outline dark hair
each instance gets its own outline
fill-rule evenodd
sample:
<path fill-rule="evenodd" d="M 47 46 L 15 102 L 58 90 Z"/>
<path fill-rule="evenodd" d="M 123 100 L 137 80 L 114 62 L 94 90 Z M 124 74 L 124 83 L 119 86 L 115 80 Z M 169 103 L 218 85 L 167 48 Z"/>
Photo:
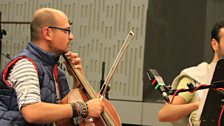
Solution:
<path fill-rule="evenodd" d="M 220 40 L 219 32 L 221 28 L 224 28 L 224 21 L 220 21 L 216 23 L 213 28 L 211 32 L 211 39 L 215 39 L 218 43 Z"/>

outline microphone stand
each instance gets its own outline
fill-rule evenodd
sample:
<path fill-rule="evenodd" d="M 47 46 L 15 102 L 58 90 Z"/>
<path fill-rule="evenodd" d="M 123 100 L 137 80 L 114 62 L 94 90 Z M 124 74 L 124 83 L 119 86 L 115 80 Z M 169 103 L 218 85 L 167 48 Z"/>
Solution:
<path fill-rule="evenodd" d="M 102 77 L 100 83 L 100 89 L 102 89 L 100 93 L 101 95 L 103 92 L 105 87 L 104 82 L 105 82 L 104 77 L 105 67 L 105 63 L 103 60 L 102 65 Z M 109 93 L 108 93 L 110 89 L 110 86 L 108 85 L 106 90 L 105 97 L 107 99 L 109 99 Z"/>
<path fill-rule="evenodd" d="M 168 95 L 175 95 L 173 94 L 177 95 L 181 92 L 190 92 L 200 90 L 211 88 L 217 89 L 220 88 L 224 88 L 224 81 L 218 81 L 209 85 L 204 85 L 197 87 L 195 87 L 192 83 L 188 83 L 188 85 L 187 83 L 188 89 L 184 89 L 178 90 L 177 89 L 169 90 L 167 91 Z M 224 94 L 221 95 L 224 97 Z M 170 88 L 169 86 L 168 89 Z"/>
<path fill-rule="evenodd" d="M 1 55 L 5 56 L 6 58 L 11 59 L 9 55 L 10 54 L 3 54 L 2 51 L 2 43 L 3 35 L 7 35 L 6 30 L 2 29 L 1 24 L 1 11 L 0 14 L 0 55 L 1 53 L 0 58 L 0 68 L 2 64 L 1 65 L 2 61 Z"/>
<path fill-rule="evenodd" d="M 6 54 L 2 53 L 2 43 L 3 35 L 7 35 L 6 30 L 2 29 L 1 24 L 30 24 L 30 22 L 26 22 L 12 21 L 2 21 L 2 16 L 1 18 L 2 14 L 0 11 L 0 54 L 1 55 L 2 55 L 9 59 L 11 59 L 9 55 L 10 54 Z M 0 68 L 1 66 L 2 60 L 1 56 L 0 56 Z"/>
<path fill-rule="evenodd" d="M 2 31 L 5 31 L 1 29 L 1 22 L 0 25 L 0 54 L 2 54 L 2 41 L 4 32 Z M 1 66 L 1 55 L 0 57 L 0 68 Z M 0 23 L 1 21 L 1 11 L 0 13 Z"/>

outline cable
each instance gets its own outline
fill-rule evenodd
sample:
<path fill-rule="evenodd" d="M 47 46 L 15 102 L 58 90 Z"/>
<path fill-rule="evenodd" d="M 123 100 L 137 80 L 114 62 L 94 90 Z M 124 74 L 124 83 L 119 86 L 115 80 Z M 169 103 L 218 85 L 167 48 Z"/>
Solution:
<path fill-rule="evenodd" d="M 176 95 L 177 97 L 177 94 L 181 91 L 186 89 L 182 88 L 177 90 L 176 90 L 172 97 L 172 98 L 169 104 L 172 104 L 175 97 Z"/>
<path fill-rule="evenodd" d="M 224 106 L 223 104 L 222 109 L 220 113 L 218 122 L 218 126 L 221 126 L 222 117 L 224 110 Z"/>
<path fill-rule="evenodd" d="M 188 89 L 180 88 L 182 89 L 177 89 L 173 95 L 173 96 L 172 98 L 170 103 L 171 105 L 173 101 L 175 96 L 182 91 L 186 91 Z M 206 84 L 202 84 L 200 85 L 195 88 L 193 89 L 195 90 L 189 90 L 190 93 L 193 93 L 202 87 L 206 86 L 210 86 Z"/>
<path fill-rule="evenodd" d="M 11 59 L 10 54 L 6 53 L 8 54 L 1 53 L 1 55 L 9 59 Z"/>
<path fill-rule="evenodd" d="M 224 105 L 222 105 L 222 108 L 220 112 L 218 122 L 218 126 L 221 126 L 222 117 L 224 110 Z M 215 90 L 218 90 L 221 91 L 219 90 L 224 91 L 224 88 L 218 88 Z"/>
<path fill-rule="evenodd" d="M 209 86 L 206 84 L 201 84 L 195 88 L 193 88 L 195 89 L 189 92 L 193 93 L 199 89 L 204 86 Z"/>
<path fill-rule="evenodd" d="M 221 91 L 219 90 L 224 91 L 224 88 L 218 88 L 215 90 Z"/>

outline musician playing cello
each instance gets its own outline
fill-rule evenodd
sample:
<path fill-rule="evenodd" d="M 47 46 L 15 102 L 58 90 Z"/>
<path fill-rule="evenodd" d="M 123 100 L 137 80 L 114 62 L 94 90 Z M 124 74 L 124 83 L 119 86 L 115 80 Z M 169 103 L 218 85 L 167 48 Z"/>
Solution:
<path fill-rule="evenodd" d="M 70 30 L 70 25 L 67 16 L 61 11 L 50 8 L 41 8 L 34 13 L 31 24 L 31 42 L 29 42 L 27 48 L 17 54 L 6 66 L 1 73 L 0 88 L 0 125 L 3 126 L 51 126 L 55 122 L 74 117 L 91 117 L 98 118 L 104 109 L 104 103 L 99 99 L 93 99 L 86 102 L 75 102 L 67 104 L 57 104 L 57 102 L 67 95 L 69 91 L 69 89 L 66 78 L 58 66 L 58 62 L 60 54 L 65 54 L 75 68 L 83 72 L 81 61 L 77 53 L 69 52 L 70 43 L 74 36 L 73 35 Z M 78 85 L 80 81 L 76 81 Z"/>

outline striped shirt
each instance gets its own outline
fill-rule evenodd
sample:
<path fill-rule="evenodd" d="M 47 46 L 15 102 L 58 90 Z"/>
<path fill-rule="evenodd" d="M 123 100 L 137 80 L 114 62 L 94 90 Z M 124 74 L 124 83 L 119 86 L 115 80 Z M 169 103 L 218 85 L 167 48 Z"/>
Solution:
<path fill-rule="evenodd" d="M 38 75 L 36 70 L 34 67 L 34 66 L 29 60 L 25 59 L 22 59 L 16 62 L 16 63 L 10 71 L 9 76 L 7 79 L 7 80 L 15 90 L 17 95 L 17 101 L 19 108 L 20 111 L 21 107 L 29 104 L 41 102 L 40 91 Z"/>

